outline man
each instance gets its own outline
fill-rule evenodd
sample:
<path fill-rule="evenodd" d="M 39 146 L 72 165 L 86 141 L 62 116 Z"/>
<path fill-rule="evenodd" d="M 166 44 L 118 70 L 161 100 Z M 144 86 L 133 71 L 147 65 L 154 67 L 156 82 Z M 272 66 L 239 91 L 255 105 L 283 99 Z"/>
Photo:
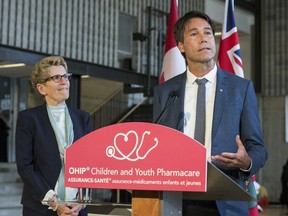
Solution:
<path fill-rule="evenodd" d="M 212 161 L 216 165 L 225 173 L 245 189 L 245 179 L 257 173 L 261 167 L 263 167 L 267 159 L 267 153 L 263 141 L 258 112 L 257 100 L 252 82 L 222 70 L 216 64 L 214 59 L 216 54 L 215 37 L 215 26 L 210 17 L 203 13 L 198 11 L 190 11 L 178 20 L 174 27 L 174 34 L 177 45 L 186 60 L 187 66 L 187 71 L 155 87 L 154 92 L 154 102 L 153 117 L 155 122 L 178 130 L 197 140 L 205 146 L 207 150 L 207 159 Z M 207 208 L 207 206 L 212 207 L 215 202 L 211 202 L 199 201 L 191 203 L 186 201 L 183 208 L 184 216 L 189 208 L 193 208 L 200 215 L 243 216 L 248 215 L 248 202 L 228 201 L 216 201 L 215 208 Z M 199 116 L 196 111 L 198 84 L 198 79 L 205 80 L 204 86 L 206 91 L 203 96 L 205 101 L 206 111 L 201 108 L 200 111 L 205 111 L 204 122 L 204 129 L 196 132 L 196 120 Z M 163 109 L 167 109 L 165 115 L 157 122 L 160 114 Z M 204 132 L 203 137 L 198 139 L 200 132 Z"/>

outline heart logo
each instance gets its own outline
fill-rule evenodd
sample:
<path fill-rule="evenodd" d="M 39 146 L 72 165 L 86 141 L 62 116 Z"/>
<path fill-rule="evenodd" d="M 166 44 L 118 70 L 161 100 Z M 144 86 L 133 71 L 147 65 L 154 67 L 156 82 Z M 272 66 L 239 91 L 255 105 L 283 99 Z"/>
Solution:
<path fill-rule="evenodd" d="M 145 159 L 148 154 L 155 148 L 156 148 L 158 144 L 158 140 L 155 136 L 153 140 L 152 140 L 145 135 L 150 135 L 150 131 L 146 131 L 142 134 L 141 141 L 139 141 L 139 137 L 137 133 L 136 132 L 131 130 L 132 131 L 130 131 L 126 133 L 118 133 L 114 138 L 114 143 L 106 148 L 106 154 L 108 157 L 112 157 L 118 160 L 125 160 L 134 161 L 141 160 Z"/>
<path fill-rule="evenodd" d="M 138 136 L 136 132 L 134 131 L 129 131 L 129 132 L 125 134 L 123 133 L 118 133 L 114 138 L 114 145 L 117 153 L 118 153 L 124 158 L 122 159 L 127 159 L 131 158 L 131 155 L 136 151 L 138 144 Z"/>

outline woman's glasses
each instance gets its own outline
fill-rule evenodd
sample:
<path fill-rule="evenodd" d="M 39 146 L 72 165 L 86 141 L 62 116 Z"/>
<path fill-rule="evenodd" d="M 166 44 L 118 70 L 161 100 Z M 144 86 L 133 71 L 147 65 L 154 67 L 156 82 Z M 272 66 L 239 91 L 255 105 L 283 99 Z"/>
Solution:
<path fill-rule="evenodd" d="M 72 73 L 65 73 L 67 74 L 59 75 L 55 75 L 48 78 L 44 80 L 46 82 L 50 80 L 52 80 L 57 83 L 59 83 L 63 77 L 65 81 L 67 81 L 71 79 Z"/>

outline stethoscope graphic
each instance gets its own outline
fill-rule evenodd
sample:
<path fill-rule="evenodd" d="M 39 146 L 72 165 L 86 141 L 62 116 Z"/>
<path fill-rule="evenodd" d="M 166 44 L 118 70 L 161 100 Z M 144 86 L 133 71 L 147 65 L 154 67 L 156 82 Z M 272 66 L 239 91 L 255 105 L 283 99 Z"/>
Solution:
<path fill-rule="evenodd" d="M 151 132 L 149 131 L 145 131 L 142 135 L 140 145 L 139 142 L 139 137 L 137 133 L 135 131 L 131 130 L 130 131 L 125 134 L 126 133 L 120 133 L 116 134 L 114 138 L 113 145 L 111 145 L 106 148 L 106 154 L 108 157 L 112 157 L 118 160 L 125 160 L 134 161 L 141 160 L 145 159 L 150 152 L 155 148 L 156 148 L 159 142 L 158 141 L 157 137 L 154 138 L 155 144 L 142 156 L 139 155 L 139 151 L 140 151 L 143 144 L 144 139 L 146 135 L 150 135 Z M 130 135 L 133 134 L 135 135 L 136 141 L 134 146 L 131 151 L 127 154 L 124 154 L 121 150 L 117 144 L 117 141 L 118 137 L 123 136 L 125 142 L 128 142 L 129 138 L 129 134 Z M 135 158 L 131 158 L 131 157 L 135 152 L 136 156 Z M 116 153 L 120 154 L 121 157 L 115 155 Z"/>

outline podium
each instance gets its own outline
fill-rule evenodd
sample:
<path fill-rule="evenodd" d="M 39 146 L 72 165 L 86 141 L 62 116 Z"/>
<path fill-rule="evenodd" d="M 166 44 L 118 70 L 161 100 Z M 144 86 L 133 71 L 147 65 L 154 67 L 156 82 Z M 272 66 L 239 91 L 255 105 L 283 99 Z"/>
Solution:
<path fill-rule="evenodd" d="M 207 162 L 208 166 L 208 173 L 207 177 L 208 181 L 207 186 L 207 192 L 203 193 L 195 192 L 184 192 L 183 195 L 183 199 L 192 200 L 220 200 L 243 201 L 257 201 L 254 197 L 249 194 L 249 193 L 236 183 L 219 169 L 216 166 L 209 162 Z M 210 181 L 208 180 L 211 179 Z"/>
<path fill-rule="evenodd" d="M 143 216 L 148 215 L 155 216 L 178 215 L 182 215 L 182 200 L 219 200 L 242 201 L 253 201 L 257 202 L 258 201 L 245 190 L 219 169 L 216 166 L 209 162 L 207 162 L 207 180 L 207 192 L 159 192 L 133 191 L 134 202 L 132 202 L 132 216 Z M 148 207 L 149 212 L 144 212 L 146 213 L 140 215 L 141 209 Z M 143 204 L 143 200 L 145 201 Z"/>
<path fill-rule="evenodd" d="M 257 201 L 251 195 L 211 163 L 206 161 L 206 150 L 204 146 L 193 139 L 178 131 L 158 124 L 139 122 L 128 122 L 107 126 L 94 131 L 81 138 L 67 148 L 65 160 L 65 187 L 86 188 L 121 189 L 132 191 L 132 216 L 151 216 L 182 215 L 182 200 L 222 200 L 245 201 Z M 79 202 L 92 205 L 96 203 L 84 197 Z"/>

